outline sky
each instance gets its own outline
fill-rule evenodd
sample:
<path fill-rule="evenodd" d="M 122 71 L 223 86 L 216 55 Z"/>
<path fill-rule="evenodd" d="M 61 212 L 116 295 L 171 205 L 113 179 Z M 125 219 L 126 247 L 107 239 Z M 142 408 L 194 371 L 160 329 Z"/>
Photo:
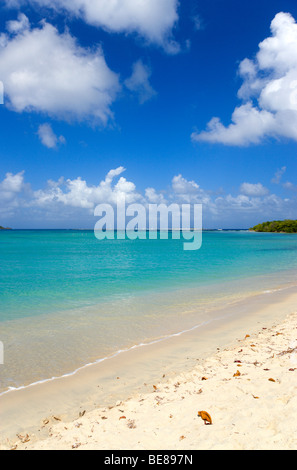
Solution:
<path fill-rule="evenodd" d="M 208 228 L 248 228 L 266 220 L 297 218 L 297 5 L 295 0 L 267 0 L 243 2 L 231 0 L 0 0 L 0 80 L 4 87 L 3 102 L 0 106 L 0 225 L 15 228 L 93 228 L 96 222 L 93 209 L 100 203 L 115 204 L 117 197 L 125 196 L 127 203 L 203 204 L 203 227 Z"/>

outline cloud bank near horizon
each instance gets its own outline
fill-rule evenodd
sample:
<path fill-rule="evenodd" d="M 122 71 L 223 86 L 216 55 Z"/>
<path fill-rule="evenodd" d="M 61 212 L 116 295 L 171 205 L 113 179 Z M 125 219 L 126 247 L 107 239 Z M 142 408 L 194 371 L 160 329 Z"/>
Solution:
<path fill-rule="evenodd" d="M 222 194 L 218 195 L 202 187 L 195 181 L 186 179 L 180 174 L 173 177 L 168 189 L 159 191 L 152 187 L 148 187 L 143 193 L 137 190 L 136 184 L 122 176 L 126 169 L 121 166 L 108 172 L 98 185 L 92 185 L 80 177 L 73 179 L 60 178 L 56 181 L 48 180 L 45 187 L 36 190 L 32 189 L 31 184 L 25 181 L 25 175 L 24 170 L 16 174 L 8 173 L 0 183 L 0 199 L 4 202 L 0 209 L 1 222 L 8 224 L 10 220 L 19 221 L 18 228 L 31 223 L 36 227 L 41 224 L 40 228 L 50 228 L 56 224 L 67 228 L 74 221 L 88 224 L 91 229 L 95 222 L 94 209 L 99 204 L 110 204 L 115 206 L 118 200 L 125 198 L 127 204 L 139 203 L 147 207 L 150 204 L 203 204 L 203 210 L 208 223 L 219 225 L 239 215 L 241 224 L 250 224 L 254 219 L 257 223 L 270 218 L 283 218 L 283 213 L 293 217 L 296 208 L 297 196 L 294 185 L 289 182 L 282 183 L 282 188 L 287 191 L 287 197 L 279 197 L 260 183 L 250 183 L 244 182 L 238 189 L 237 194 Z"/>

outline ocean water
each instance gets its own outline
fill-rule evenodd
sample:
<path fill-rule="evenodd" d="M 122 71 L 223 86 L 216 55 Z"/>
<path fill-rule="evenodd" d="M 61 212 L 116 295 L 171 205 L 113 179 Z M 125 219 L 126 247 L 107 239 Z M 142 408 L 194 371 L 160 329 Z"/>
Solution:
<path fill-rule="evenodd" d="M 4 365 L 0 365 L 0 392 L 70 373 L 87 364 L 98 361 L 129 348 L 163 339 L 214 320 L 219 306 L 233 303 L 252 295 L 297 284 L 297 235 L 254 233 L 235 231 L 203 232 L 202 248 L 196 251 L 183 251 L 183 240 L 148 240 L 97 240 L 92 231 L 0 231 L 0 291 L 1 295 L 0 316 L 0 340 L 4 346 Z"/>

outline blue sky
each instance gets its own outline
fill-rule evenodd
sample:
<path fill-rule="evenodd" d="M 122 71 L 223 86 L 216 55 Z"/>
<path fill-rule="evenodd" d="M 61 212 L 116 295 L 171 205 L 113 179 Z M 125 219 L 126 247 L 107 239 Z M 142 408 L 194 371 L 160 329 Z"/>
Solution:
<path fill-rule="evenodd" d="M 3 0 L 0 9 L 0 79 L 4 85 L 4 104 L 0 108 L 1 136 L 0 159 L 0 224 L 20 228 L 91 228 L 95 225 L 94 207 L 101 202 L 114 202 L 117 193 L 124 193 L 130 202 L 203 203 L 204 227 L 247 227 L 268 219 L 297 218 L 297 24 L 297 6 L 294 0 L 239 2 L 235 0 L 116 0 L 112 2 L 79 0 Z"/>

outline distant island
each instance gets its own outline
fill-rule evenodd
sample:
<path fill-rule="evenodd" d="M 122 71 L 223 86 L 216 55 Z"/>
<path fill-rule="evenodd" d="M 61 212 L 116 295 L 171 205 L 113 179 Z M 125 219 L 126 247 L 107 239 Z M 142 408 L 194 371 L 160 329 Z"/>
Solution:
<path fill-rule="evenodd" d="M 7 228 L 0 226 L 0 230 L 11 230 L 11 228 Z"/>
<path fill-rule="evenodd" d="M 288 220 L 278 221 L 270 221 L 259 224 L 252 228 L 250 228 L 250 231 L 261 232 L 267 232 L 288 233 L 297 233 L 297 220 L 292 220 L 286 219 Z"/>

